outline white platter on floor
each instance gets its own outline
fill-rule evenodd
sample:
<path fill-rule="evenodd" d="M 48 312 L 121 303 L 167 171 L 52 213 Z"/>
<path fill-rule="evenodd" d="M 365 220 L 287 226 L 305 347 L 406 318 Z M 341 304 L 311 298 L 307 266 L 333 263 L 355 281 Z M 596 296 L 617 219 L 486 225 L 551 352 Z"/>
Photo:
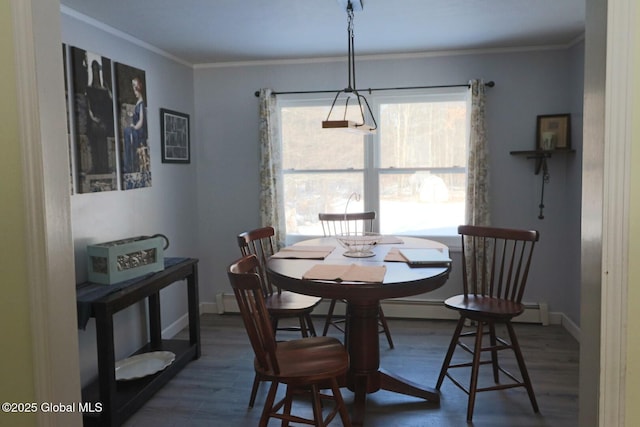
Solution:
<path fill-rule="evenodd" d="M 175 359 L 175 354 L 168 351 L 156 351 L 135 355 L 125 359 L 116 362 L 115 367 L 115 372 L 116 380 L 131 380 L 141 378 L 158 372 L 164 369 L 172 363 Z"/>

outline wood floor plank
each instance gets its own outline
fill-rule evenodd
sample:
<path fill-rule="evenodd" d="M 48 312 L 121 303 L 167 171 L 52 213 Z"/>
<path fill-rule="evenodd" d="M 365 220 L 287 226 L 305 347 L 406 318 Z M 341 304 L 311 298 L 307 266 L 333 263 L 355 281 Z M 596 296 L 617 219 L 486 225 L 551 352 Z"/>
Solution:
<path fill-rule="evenodd" d="M 457 427 L 469 425 L 476 427 L 574 427 L 578 425 L 578 376 L 579 344 L 559 325 L 544 326 L 516 323 L 515 328 L 521 344 L 540 408 L 540 414 L 534 414 L 525 390 L 521 388 L 479 394 L 476 401 L 473 424 L 466 424 L 467 396 L 447 379 L 442 386 L 440 405 L 429 403 L 417 398 L 381 391 L 368 396 L 365 425 L 372 427 Z M 239 316 L 231 314 L 222 315 L 206 314 L 201 317 L 202 357 L 188 365 L 123 425 L 127 427 L 248 427 L 257 425 L 267 390 L 266 384 L 261 385 L 254 409 L 247 408 L 253 376 L 253 354 Z M 453 321 L 438 321 L 388 319 L 396 348 L 388 350 L 385 339 L 381 341 L 381 366 L 414 382 L 433 387 L 455 325 Z M 311 414 L 311 406 L 300 399 L 294 405 L 294 410 L 306 415 Z M 504 364 L 517 373 L 516 361 L 506 358 Z M 298 338 L 296 333 L 279 333 L 278 339 Z M 352 393 L 345 389 L 343 394 L 348 405 L 352 398 Z M 481 381 L 492 381 L 490 373 L 481 374 Z M 314 318 L 315 328 L 322 323 L 323 318 Z M 333 424 L 339 426 L 341 421 L 335 420 Z M 273 420 L 269 425 L 280 425 Z M 187 337 L 187 331 L 178 334 Z M 462 373 L 460 378 L 469 378 Z"/>

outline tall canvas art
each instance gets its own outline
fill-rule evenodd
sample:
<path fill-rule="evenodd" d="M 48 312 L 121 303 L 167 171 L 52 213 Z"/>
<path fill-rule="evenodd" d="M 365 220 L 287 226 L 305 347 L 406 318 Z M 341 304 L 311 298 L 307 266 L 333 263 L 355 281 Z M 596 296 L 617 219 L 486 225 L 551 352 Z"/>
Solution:
<path fill-rule="evenodd" d="M 148 145 L 145 71 L 120 63 L 116 63 L 117 94 L 119 113 L 118 121 L 119 127 L 121 162 L 122 190 L 151 187 L 151 166 L 149 145 Z"/>
<path fill-rule="evenodd" d="M 110 59 L 76 47 L 72 47 L 71 51 L 73 75 L 73 90 L 75 113 L 75 139 L 78 177 L 77 192 L 82 193 L 117 190 L 115 143 L 115 126 L 113 108 L 113 90 L 111 64 Z"/>

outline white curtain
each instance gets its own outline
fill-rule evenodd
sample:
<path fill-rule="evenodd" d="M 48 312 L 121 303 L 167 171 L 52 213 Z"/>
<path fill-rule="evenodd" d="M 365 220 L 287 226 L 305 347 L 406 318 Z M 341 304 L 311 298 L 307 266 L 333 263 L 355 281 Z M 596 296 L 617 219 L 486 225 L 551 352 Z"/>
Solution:
<path fill-rule="evenodd" d="M 260 198 L 260 217 L 262 226 L 274 226 L 276 241 L 280 246 L 284 245 L 284 220 L 282 215 L 284 211 L 281 158 L 281 150 L 279 140 L 279 122 L 276 105 L 276 98 L 271 89 L 261 89 L 259 99 L 259 132 L 261 161 L 260 168 L 260 179 L 261 183 Z"/>
<path fill-rule="evenodd" d="M 468 169 L 465 216 L 467 225 L 490 225 L 489 189 L 489 157 L 488 142 L 486 137 L 485 118 L 485 83 L 481 80 L 473 80 L 469 82 L 471 101 L 471 116 L 468 162 Z"/>

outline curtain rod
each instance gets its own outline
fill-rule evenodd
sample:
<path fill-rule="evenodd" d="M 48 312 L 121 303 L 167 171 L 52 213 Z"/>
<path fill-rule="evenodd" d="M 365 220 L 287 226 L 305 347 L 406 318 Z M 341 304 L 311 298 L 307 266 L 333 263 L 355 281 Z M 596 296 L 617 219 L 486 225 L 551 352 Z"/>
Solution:
<path fill-rule="evenodd" d="M 370 95 L 374 91 L 402 90 L 421 89 L 447 88 L 462 87 L 469 87 L 469 84 L 458 84 L 456 85 L 448 85 L 426 86 L 397 87 L 383 88 L 374 88 L 358 89 L 359 92 L 369 92 Z M 327 93 L 335 93 L 342 90 L 326 90 L 304 91 L 271 92 L 275 95 L 294 94 L 304 94 Z M 484 84 L 489 87 L 495 87 L 495 81 L 490 81 Z M 259 91 L 255 91 L 254 96 L 259 97 L 260 93 Z"/>

